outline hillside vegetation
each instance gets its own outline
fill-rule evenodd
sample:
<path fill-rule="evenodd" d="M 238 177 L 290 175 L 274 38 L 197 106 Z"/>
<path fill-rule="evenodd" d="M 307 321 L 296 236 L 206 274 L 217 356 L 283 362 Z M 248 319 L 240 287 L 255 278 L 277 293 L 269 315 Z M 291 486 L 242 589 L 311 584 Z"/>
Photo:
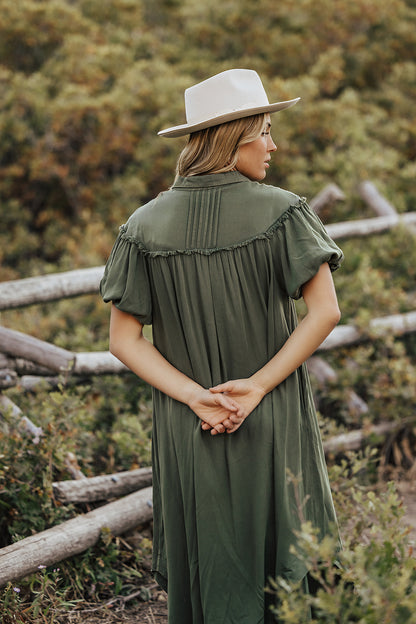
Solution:
<path fill-rule="evenodd" d="M 416 211 L 416 126 L 414 108 L 416 97 L 416 0 L 256 0 L 0 0 L 0 281 L 104 264 L 119 229 L 135 208 L 172 184 L 176 159 L 185 139 L 161 139 L 157 130 L 184 122 L 183 89 L 222 70 L 241 66 L 259 71 L 271 101 L 302 96 L 299 105 L 273 117 L 273 137 L 278 146 L 266 181 L 312 199 L 329 181 L 337 184 L 347 196 L 321 215 L 326 223 L 374 216 L 358 194 L 358 184 L 370 179 L 399 212 Z M 150 392 L 130 374 L 119 378 L 94 378 L 79 386 L 66 379 L 55 393 L 24 394 L 17 388 L 6 392 L 33 421 L 49 433 L 36 449 L 7 419 L 0 421 L 0 529 L 2 546 L 74 515 L 75 509 L 57 506 L 51 497 L 51 482 L 67 476 L 64 459 L 68 450 L 75 453 L 85 474 L 92 475 L 150 464 Z M 324 354 L 339 378 L 317 390 L 323 437 L 386 420 L 401 422 L 399 433 L 384 445 L 378 440 L 380 455 L 352 470 L 359 492 L 382 477 L 404 477 L 415 463 L 416 336 L 380 337 Z M 372 237 L 338 241 L 346 257 L 342 268 L 334 275 L 344 324 L 356 324 L 366 335 L 371 318 L 416 310 L 416 234 L 402 226 Z M 63 600 L 98 599 L 134 589 L 150 547 L 145 539 L 135 555 L 107 536 L 99 548 L 61 567 L 61 577 L 44 576 L 26 587 L 24 600 L 9 587 L 0 606 L 18 612 L 22 605 L 41 605 L 53 592 Z M 75 351 L 107 349 L 108 309 L 96 295 L 0 313 L 0 323 Z M 393 588 L 395 569 L 407 569 L 406 548 L 386 559 L 376 558 L 381 543 L 397 539 L 386 517 L 388 507 L 398 518 L 400 506 L 391 490 L 379 509 L 381 519 L 373 560 L 353 559 L 360 572 L 366 569 L 379 589 L 380 573 Z M 334 465 L 336 498 L 342 523 L 351 520 L 354 507 L 361 522 L 371 503 L 356 492 L 353 502 L 345 502 L 352 475 Z M 346 621 L 410 623 L 416 604 L 383 621 L 382 595 L 372 588 L 379 610 L 373 618 Z M 352 388 L 369 406 L 366 414 L 347 408 L 346 398 Z M 295 622 L 295 607 L 289 599 L 285 623 Z M 391 602 L 409 595 L 405 579 Z M 350 532 L 358 544 L 360 527 Z"/>
<path fill-rule="evenodd" d="M 350 198 L 345 210 L 349 218 L 361 214 L 355 200 L 357 181 L 372 178 L 400 211 L 410 210 L 416 198 L 415 177 L 416 134 L 414 116 L 416 89 L 416 38 L 414 2 L 366 0 L 288 0 L 277 3 L 272 0 L 213 0 L 207 4 L 194 0 L 75 0 L 1 0 L 0 49 L 0 217 L 3 225 L 0 243 L 3 280 L 55 268 L 86 266 L 105 260 L 117 228 L 136 206 L 170 185 L 181 141 L 156 137 L 158 129 L 184 121 L 183 90 L 195 82 L 230 67 L 255 68 L 262 76 L 271 101 L 299 96 L 303 99 L 296 108 L 274 118 L 274 135 L 280 149 L 267 180 L 311 198 L 327 181 L 335 181 Z"/>

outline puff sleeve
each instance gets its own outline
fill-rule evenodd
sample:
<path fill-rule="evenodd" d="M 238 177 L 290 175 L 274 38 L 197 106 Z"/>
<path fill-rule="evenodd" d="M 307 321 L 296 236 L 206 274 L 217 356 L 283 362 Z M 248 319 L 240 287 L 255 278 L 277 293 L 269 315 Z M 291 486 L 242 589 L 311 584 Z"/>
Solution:
<path fill-rule="evenodd" d="M 316 274 L 322 264 L 327 262 L 332 272 L 341 265 L 343 253 L 330 237 L 318 216 L 313 211 L 303 199 L 299 199 L 299 204 L 290 207 L 275 226 L 276 230 L 273 238 L 274 248 L 273 252 L 276 272 L 281 286 L 292 299 L 300 299 L 302 286 Z"/>
<path fill-rule="evenodd" d="M 122 227 L 114 245 L 106 265 L 103 277 L 100 283 L 100 294 L 105 302 L 112 301 L 117 308 L 132 315 L 143 324 L 152 324 L 152 311 L 151 292 L 149 280 L 149 274 L 146 254 L 140 249 L 140 245 L 130 237 L 126 236 Z"/>

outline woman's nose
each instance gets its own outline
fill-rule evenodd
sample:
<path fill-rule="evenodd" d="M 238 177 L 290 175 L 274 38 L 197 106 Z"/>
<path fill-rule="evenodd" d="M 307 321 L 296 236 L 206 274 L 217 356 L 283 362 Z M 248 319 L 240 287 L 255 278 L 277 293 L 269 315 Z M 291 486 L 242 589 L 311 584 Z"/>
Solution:
<path fill-rule="evenodd" d="M 268 151 L 272 152 L 277 150 L 277 147 L 272 138 L 270 134 L 269 136 L 268 139 L 268 148 L 267 146 Z"/>

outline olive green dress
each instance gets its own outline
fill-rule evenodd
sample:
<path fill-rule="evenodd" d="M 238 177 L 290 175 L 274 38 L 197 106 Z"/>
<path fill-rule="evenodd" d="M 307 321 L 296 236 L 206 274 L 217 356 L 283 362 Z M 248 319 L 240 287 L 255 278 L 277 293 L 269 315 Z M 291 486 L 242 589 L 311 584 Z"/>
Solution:
<path fill-rule="evenodd" d="M 170 363 L 206 388 L 231 379 L 249 377 L 279 350 L 297 325 L 294 299 L 301 296 L 301 286 L 313 276 L 325 261 L 333 271 L 338 267 L 343 255 L 303 199 L 282 189 L 251 181 L 238 172 L 178 178 L 172 188 L 137 210 L 121 228 L 100 284 L 103 298 L 136 317 L 143 324 L 152 324 L 154 344 Z M 153 420 L 154 573 L 159 584 L 168 591 L 169 624 L 261 624 L 272 620 L 266 607 L 264 590 L 269 578 L 281 575 L 290 580 L 302 580 L 308 570 L 290 551 L 301 520 L 309 520 L 325 534 L 336 520 L 307 370 L 305 364 L 269 393 L 234 434 L 213 436 L 202 430 L 199 418 L 185 405 L 154 389 Z"/>

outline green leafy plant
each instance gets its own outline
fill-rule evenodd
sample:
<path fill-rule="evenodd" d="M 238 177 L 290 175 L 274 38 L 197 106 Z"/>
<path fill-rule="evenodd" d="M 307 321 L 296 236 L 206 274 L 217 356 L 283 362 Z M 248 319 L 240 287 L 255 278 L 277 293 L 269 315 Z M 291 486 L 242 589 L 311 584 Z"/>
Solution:
<path fill-rule="evenodd" d="M 337 468 L 337 477 L 334 495 L 338 511 L 343 541 L 343 549 L 337 552 L 337 539 L 328 537 L 320 542 L 314 528 L 308 524 L 303 525 L 298 535 L 298 543 L 294 552 L 306 565 L 309 570 L 310 587 L 318 588 L 314 593 L 306 593 L 302 584 L 292 584 L 281 578 L 272 581 L 270 588 L 276 599 L 276 605 L 273 609 L 280 624 L 297 624 L 305 621 L 344 624 L 357 621 L 363 624 L 413 624 L 416 607 L 416 596 L 414 590 L 416 579 L 416 561 L 409 536 L 409 529 L 402 523 L 403 505 L 392 482 L 381 491 L 375 491 L 360 482 L 359 476 L 365 468 L 367 462 L 361 459 L 349 466 L 346 462 Z"/>

